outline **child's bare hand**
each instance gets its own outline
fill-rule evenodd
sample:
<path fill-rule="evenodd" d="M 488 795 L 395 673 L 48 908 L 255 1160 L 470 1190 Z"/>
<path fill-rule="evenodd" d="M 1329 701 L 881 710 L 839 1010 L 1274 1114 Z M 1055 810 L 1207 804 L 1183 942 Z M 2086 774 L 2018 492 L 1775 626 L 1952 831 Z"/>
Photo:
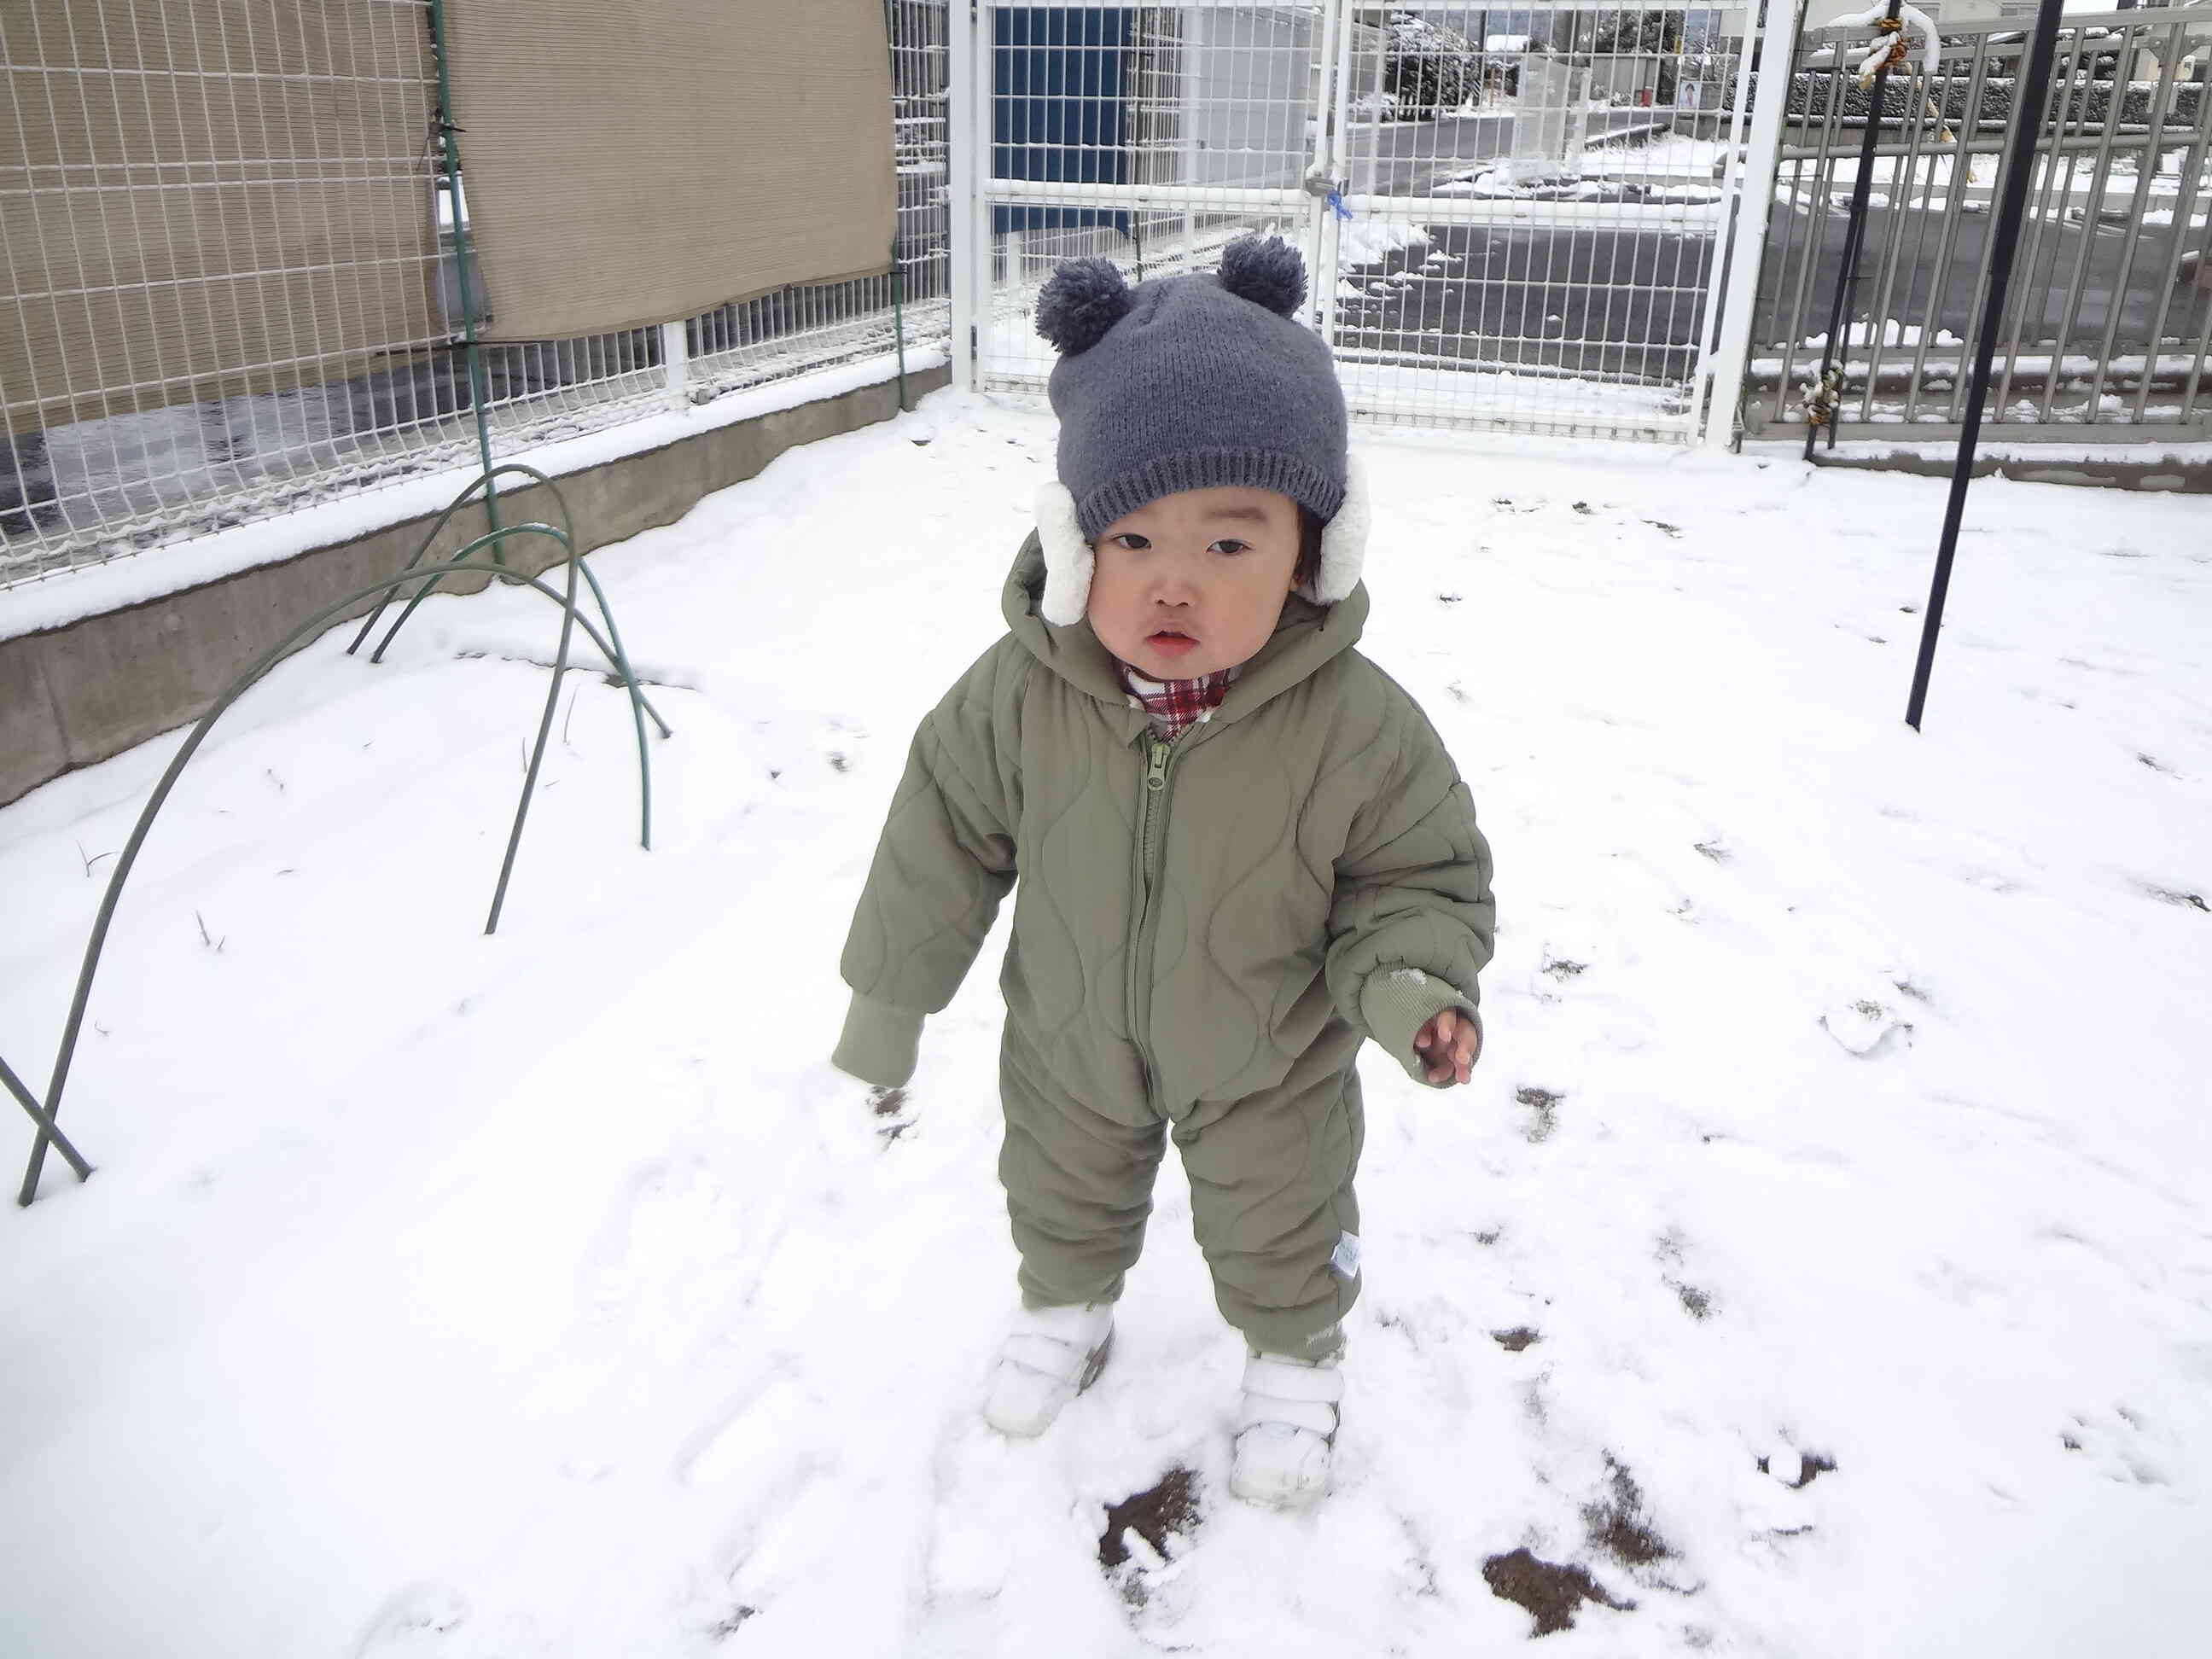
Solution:
<path fill-rule="evenodd" d="M 1478 1040 L 1475 1024 L 1457 1009 L 1445 1009 L 1426 1023 L 1414 1038 L 1414 1048 L 1427 1064 L 1429 1081 L 1437 1084 L 1464 1084 L 1469 1081 Z"/>

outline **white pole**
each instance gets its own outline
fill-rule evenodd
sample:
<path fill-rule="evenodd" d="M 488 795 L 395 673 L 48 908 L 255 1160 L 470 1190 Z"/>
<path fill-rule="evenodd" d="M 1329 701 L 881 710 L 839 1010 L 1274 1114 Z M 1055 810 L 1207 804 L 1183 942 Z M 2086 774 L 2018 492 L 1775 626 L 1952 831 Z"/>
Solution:
<path fill-rule="evenodd" d="M 1332 132 L 1335 52 L 1343 6 L 1332 3 L 1324 7 L 1322 31 L 1315 61 L 1314 94 L 1310 109 L 1312 136 L 1308 157 L 1308 179 L 1334 177 L 1336 135 Z M 1332 287 L 1328 285 L 1328 252 L 1335 240 L 1333 213 L 1323 198 L 1312 198 L 1308 191 L 1306 243 L 1307 264 L 1311 282 L 1307 322 L 1334 344 Z"/>
<path fill-rule="evenodd" d="M 1692 394 L 1692 423 L 1704 420 L 1707 393 L 1713 382 L 1714 361 L 1729 247 L 1729 223 L 1724 214 L 1716 233 L 1708 272 L 1708 284 Z M 1742 173 L 1741 155 L 1753 58 L 1748 40 L 1740 52 L 1737 73 L 1724 136 L 1722 201 L 1728 204 L 1736 200 Z M 1702 83 L 1692 84 L 1702 115 Z"/>
<path fill-rule="evenodd" d="M 1806 0 L 1769 0 L 1759 48 L 1759 78 L 1749 144 L 1741 177 L 1718 349 L 1705 416 L 1705 442 L 1708 448 L 1728 450 L 1734 443 L 1734 417 L 1747 368 L 1753 311 L 1778 168 L 1782 131 L 1800 18 Z M 1717 248 L 1713 264 L 1717 272 L 1721 263 Z"/>
<path fill-rule="evenodd" d="M 952 0 L 946 9 L 949 76 L 947 118 L 951 308 L 952 331 L 950 350 L 953 386 L 963 392 L 973 391 L 975 380 L 974 348 L 978 307 L 975 249 L 979 204 L 976 196 L 983 173 L 976 162 L 974 84 L 976 77 L 975 22 L 969 0 Z"/>
<path fill-rule="evenodd" d="M 1353 189 L 1350 116 L 1352 100 L 1349 88 L 1355 19 L 1346 15 L 1335 27 L 1334 64 L 1324 59 L 1324 107 L 1328 112 L 1322 127 L 1323 164 L 1331 179 L 1340 178 L 1346 194 Z M 1341 221 L 1325 198 L 1316 205 L 1319 260 L 1315 282 L 1319 328 L 1333 350 L 1339 343 L 1335 289 L 1340 278 Z M 1339 9 L 1332 6 L 1330 14 L 1333 22 Z"/>
<path fill-rule="evenodd" d="M 689 375 L 685 321 L 679 319 L 661 325 L 662 345 L 667 390 L 672 403 L 679 408 L 687 406 Z"/>

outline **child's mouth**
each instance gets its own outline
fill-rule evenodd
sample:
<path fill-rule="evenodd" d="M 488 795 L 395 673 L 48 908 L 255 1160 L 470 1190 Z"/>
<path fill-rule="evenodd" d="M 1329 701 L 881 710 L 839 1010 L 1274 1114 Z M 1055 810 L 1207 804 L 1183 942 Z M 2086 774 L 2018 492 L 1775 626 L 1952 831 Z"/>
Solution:
<path fill-rule="evenodd" d="M 1149 636 L 1147 641 L 1155 650 L 1168 655 L 1179 655 L 1195 647 L 1198 641 L 1187 635 L 1173 631 L 1161 631 Z"/>

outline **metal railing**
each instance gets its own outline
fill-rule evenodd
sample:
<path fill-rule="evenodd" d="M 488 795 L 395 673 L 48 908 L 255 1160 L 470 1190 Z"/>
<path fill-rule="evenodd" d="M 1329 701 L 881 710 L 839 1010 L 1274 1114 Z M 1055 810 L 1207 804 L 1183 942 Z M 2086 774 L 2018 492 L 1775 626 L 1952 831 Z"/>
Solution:
<path fill-rule="evenodd" d="M 382 251 L 383 274 L 404 262 L 430 296 L 424 327 L 385 331 L 366 282 L 374 252 L 331 258 L 307 289 L 264 288 L 267 337 L 283 343 L 222 362 L 221 395 L 181 398 L 103 331 L 95 362 L 71 362 L 71 418 L 55 418 L 52 388 L 0 380 L 0 588 L 471 459 L 476 442 L 454 269 L 453 205 L 440 185 L 441 154 L 432 124 L 387 154 L 339 153 L 285 126 L 283 112 L 319 85 L 348 83 L 368 99 L 435 106 L 430 0 L 346 0 L 337 10 L 370 20 L 343 58 L 302 57 L 289 43 L 301 27 L 289 0 L 231 0 L 225 10 L 264 36 L 246 67 L 216 70 L 192 58 L 189 28 L 156 39 L 138 8 L 98 0 L 45 0 L 0 11 L 0 122 L 18 136 L 0 158 L 1 222 L 59 226 L 103 196 L 131 205 L 116 234 L 170 240 L 200 230 L 191 201 L 266 185 L 350 187 L 372 176 L 414 204 L 422 232 Z M 890 0 L 899 252 L 891 275 L 793 287 L 666 325 L 568 340 L 481 346 L 487 379 L 486 415 L 498 455 L 892 350 L 942 346 L 949 330 L 946 0 Z M 149 327 L 192 326 L 211 278 L 184 274 L 122 285 L 100 281 L 65 240 L 13 237 L 0 262 L 13 290 L 73 317 L 120 285 Z M 227 160 L 177 161 L 216 126 L 247 131 L 252 143 Z M 76 150 L 40 149 L 40 134 L 63 129 L 82 136 Z M 137 153 L 115 136 L 128 125 L 154 135 Z M 732 165 L 772 166 L 772 158 L 732 157 Z"/>
<path fill-rule="evenodd" d="M 1746 434 L 1805 428 L 1805 384 L 1818 376 L 1868 123 L 1877 122 L 1863 249 L 1837 359 L 1844 373 L 1831 437 L 1956 437 L 1987 276 L 1998 160 L 2018 112 L 2010 95 L 2027 46 L 2015 25 L 1947 23 L 1932 75 L 1917 60 L 1893 70 L 1880 111 L 1855 78 L 1869 30 L 1808 29 L 1798 42 L 1743 398 Z M 2212 170 L 2211 7 L 2067 15 L 2059 39 L 2027 210 L 1999 337 L 1984 436 L 2060 440 L 2097 428 L 2100 441 L 2212 440 Z"/>

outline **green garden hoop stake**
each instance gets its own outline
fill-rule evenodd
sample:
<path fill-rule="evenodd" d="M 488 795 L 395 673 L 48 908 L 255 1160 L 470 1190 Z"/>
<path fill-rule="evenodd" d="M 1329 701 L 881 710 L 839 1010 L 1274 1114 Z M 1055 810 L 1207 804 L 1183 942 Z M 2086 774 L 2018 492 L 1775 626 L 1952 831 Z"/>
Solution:
<path fill-rule="evenodd" d="M 630 701 L 638 752 L 641 848 L 651 848 L 651 787 L 647 717 L 668 738 L 672 730 L 644 694 L 625 652 L 605 590 L 575 548 L 572 518 L 558 486 L 544 472 L 520 463 L 493 463 L 487 413 L 489 387 L 475 326 L 476 285 L 463 202 L 458 126 L 453 118 L 442 0 L 431 0 L 431 19 L 440 84 L 436 125 L 453 219 L 465 346 L 481 471 L 438 517 L 399 575 L 359 588 L 317 611 L 229 684 L 195 725 L 157 782 L 116 862 L 89 936 L 46 1097 L 42 1102 L 2 1059 L 0 1085 L 37 1127 L 17 1202 L 26 1207 L 35 1197 L 48 1145 L 55 1146 L 82 1182 L 94 1170 L 56 1121 L 94 984 L 122 890 L 155 819 L 214 724 L 242 694 L 298 647 L 365 599 L 377 601 L 348 650 L 356 653 L 398 592 L 413 586 L 415 592 L 371 657 L 378 663 L 414 611 L 449 575 L 479 573 L 511 586 L 529 587 L 562 607 L 562 621 L 552 677 L 485 926 L 487 935 L 496 931 L 544 754 L 574 632 L 580 628 L 618 675 Z M 544 487 L 555 502 L 562 524 L 500 524 L 497 479 L 520 474 Z M 507 565 L 503 544 L 510 537 L 545 535 L 562 547 L 568 574 L 563 592 Z M 489 529 L 441 563 L 423 563 L 444 526 L 481 492 Z M 902 408 L 905 403 L 903 330 L 896 235 L 893 250 L 893 303 L 899 314 Z M 589 586 L 605 633 L 578 610 L 579 581 Z M 468 556 L 480 549 L 489 550 L 483 560 Z"/>
<path fill-rule="evenodd" d="M 356 589 L 315 611 L 230 684 L 197 723 L 161 775 L 141 813 L 110 877 L 86 950 L 46 1097 L 42 1103 L 0 1061 L 0 1082 L 39 1126 L 17 1203 L 27 1206 L 34 1199 L 48 1144 L 58 1146 L 82 1181 L 93 1169 L 62 1136 L 56 1122 L 94 983 L 121 893 L 151 827 L 179 778 L 216 721 L 242 694 L 299 646 L 365 599 L 387 599 L 399 589 L 416 583 L 434 584 L 457 573 L 481 574 L 537 592 L 562 608 L 563 622 L 550 689 L 500 872 L 485 932 L 495 932 L 528 813 L 574 629 L 580 627 L 624 679 L 638 722 L 642 842 L 650 848 L 649 756 L 642 736 L 642 714 L 650 710 L 619 643 L 602 591 L 580 557 L 570 555 L 565 592 L 490 558 L 471 559 L 469 554 L 515 535 L 545 535 L 568 547 L 568 532 L 543 523 L 509 526 L 476 538 L 443 563 L 415 566 L 394 577 Z M 610 630 L 604 637 L 576 606 L 580 580 L 590 583 Z M 486 479 L 479 477 L 447 511 L 448 519 Z M 665 738 L 670 730 L 656 712 L 652 713 Z"/>

